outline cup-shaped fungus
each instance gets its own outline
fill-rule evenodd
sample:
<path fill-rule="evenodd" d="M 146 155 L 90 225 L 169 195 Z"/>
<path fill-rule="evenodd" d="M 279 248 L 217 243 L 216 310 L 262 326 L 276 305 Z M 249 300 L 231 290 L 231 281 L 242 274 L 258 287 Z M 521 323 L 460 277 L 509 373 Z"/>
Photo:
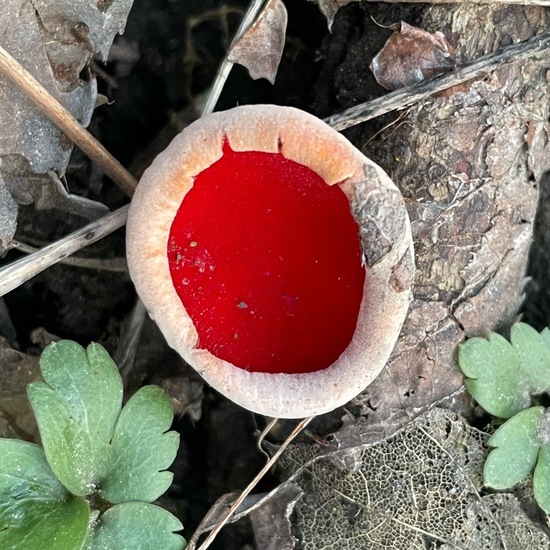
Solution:
<path fill-rule="evenodd" d="M 386 174 L 335 131 L 315 117 L 293 108 L 265 105 L 239 107 L 202 118 L 179 134 L 143 175 L 131 204 L 127 229 L 127 251 L 129 270 L 139 295 L 169 344 L 219 392 L 252 411 L 275 417 L 297 418 L 330 411 L 352 399 L 380 373 L 393 349 L 408 308 L 413 267 L 413 249 L 409 222 L 402 196 Z"/>

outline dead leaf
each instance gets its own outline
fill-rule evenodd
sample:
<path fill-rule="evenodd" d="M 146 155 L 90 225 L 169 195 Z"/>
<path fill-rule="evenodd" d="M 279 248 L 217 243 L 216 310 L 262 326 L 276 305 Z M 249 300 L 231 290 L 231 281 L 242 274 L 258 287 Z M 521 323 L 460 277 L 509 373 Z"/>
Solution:
<path fill-rule="evenodd" d="M 378 83 L 388 90 L 395 90 L 419 82 L 436 74 L 452 70 L 456 65 L 456 59 L 453 47 L 442 33 L 438 31 L 432 34 L 401 21 L 391 27 L 394 31 L 382 49 L 373 60 L 370 67 Z"/>
<path fill-rule="evenodd" d="M 126 25 L 126 21 L 134 0 L 98 0 L 91 2 L 87 0 L 33 0 L 32 4 L 38 15 L 41 23 L 48 32 L 57 39 L 58 44 L 65 42 L 59 38 L 67 38 L 71 36 L 79 42 L 83 49 L 87 48 L 94 53 L 98 52 L 103 61 L 107 60 L 112 42 L 117 34 L 122 34 Z M 70 35 L 61 36 L 62 29 L 68 30 Z M 80 22 L 75 26 L 66 26 L 70 22 Z"/>
<path fill-rule="evenodd" d="M 320 10 L 326 18 L 329 30 L 331 30 L 334 20 L 335 15 L 340 8 L 350 3 L 355 2 L 362 1 L 360 0 L 314 0 L 319 6 Z"/>
<path fill-rule="evenodd" d="M 528 492 L 519 498 L 510 493 L 481 495 L 483 463 L 486 455 L 486 435 L 470 426 L 457 414 L 441 409 L 433 409 L 417 418 L 402 430 L 375 444 L 352 446 L 342 450 L 325 450 L 316 445 L 297 444 L 290 446 L 280 460 L 289 477 L 287 483 L 297 484 L 305 493 L 295 506 L 293 515 L 294 535 L 298 540 L 296 547 L 302 550 L 356 550 L 363 547 L 372 550 L 422 550 L 429 548 L 476 550 L 548 548 L 549 538 L 543 527 L 534 523 L 525 511 L 533 498 Z M 354 460 L 348 460 L 351 452 Z"/>
<path fill-rule="evenodd" d="M 189 541 L 189 548 L 193 550 L 196 546 L 201 535 L 209 532 L 217 526 L 217 525 L 223 518 L 233 503 L 239 497 L 239 492 L 233 492 L 222 495 L 210 508 L 204 516 L 192 537 Z M 236 521 L 233 517 L 231 521 Z"/>
<path fill-rule="evenodd" d="M 8 190 L 6 183 L 2 177 L 1 168 L 1 163 L 0 166 L 0 255 L 2 255 L 7 251 L 16 231 L 17 224 L 18 206 L 17 204 Z"/>
<path fill-rule="evenodd" d="M 95 101 L 96 91 L 94 81 L 85 82 L 80 79 L 80 71 L 91 58 L 92 52 L 87 49 L 82 51 L 80 61 L 76 61 L 72 47 L 69 58 L 63 57 L 60 50 L 54 50 L 51 43 L 56 41 L 56 37 L 45 30 L 39 9 L 44 6 L 44 2 L 38 2 L 38 7 L 25 0 L 6 0 L 0 12 L 0 44 L 10 53 L 64 105 L 69 108 L 74 116 L 85 125 L 89 122 Z M 17 154 L 27 158 L 34 172 L 43 173 L 53 169 L 61 173 L 66 169 L 71 151 L 70 145 L 57 129 L 30 100 L 3 76 L 0 77 L 0 155 Z M 77 40 L 73 37 L 73 45 Z"/>
<path fill-rule="evenodd" d="M 204 383 L 200 380 L 193 379 L 188 376 L 179 374 L 168 378 L 164 377 L 153 382 L 161 387 L 167 392 L 171 399 L 175 417 L 180 418 L 185 415 L 188 415 L 192 422 L 199 422 L 201 418 L 204 393 Z"/>
<path fill-rule="evenodd" d="M 245 517 L 250 517 L 256 536 L 257 550 L 294 550 L 293 542 L 294 538 L 290 532 L 291 526 L 289 518 L 296 503 L 302 495 L 302 490 L 295 484 L 291 482 L 286 482 L 269 493 L 254 494 L 247 496 L 243 502 L 229 519 L 228 524 L 236 522 Z M 239 496 L 240 492 L 232 492 L 223 495 L 213 504 L 203 518 L 189 542 L 187 550 L 194 550 L 201 536 L 213 530 L 223 519 L 227 511 Z"/>
<path fill-rule="evenodd" d="M 0 44 L 26 68 L 62 104 L 86 127 L 89 123 L 97 98 L 96 81 L 86 68 L 97 51 L 105 60 L 115 34 L 123 30 L 133 0 L 117 0 L 93 2 L 86 0 L 3 0 L 0 12 Z M 73 145 L 42 112 L 4 76 L 0 73 L 0 160 L 9 155 L 18 156 L 29 165 L 33 174 L 45 174 L 53 169 L 59 176 L 65 172 Z M 46 185 L 40 196 L 53 198 L 49 206 L 62 204 L 64 209 L 76 213 L 91 210 L 86 216 L 93 217 L 94 205 L 71 202 L 70 195 L 51 183 L 51 178 L 45 177 L 40 182 L 35 178 L 19 180 L 16 199 L 25 194 L 37 197 L 36 185 Z M 0 210 L 0 239 L 4 245 L 11 236 L 18 212 L 11 200 Z M 8 169 L 8 163 L 4 162 L 1 178 L 8 187 L 11 174 Z"/>
<path fill-rule="evenodd" d="M 256 546 L 257 550 L 294 550 L 296 541 L 292 533 L 292 525 L 290 519 L 292 513 L 297 502 L 302 495 L 301 489 L 295 485 L 288 483 L 275 497 L 256 507 L 250 513 L 250 518 L 255 537 Z"/>
<path fill-rule="evenodd" d="M 287 12 L 282 0 L 270 0 L 253 24 L 237 42 L 232 48 L 228 56 L 230 62 L 240 64 L 246 67 L 249 71 L 251 78 L 255 79 L 264 78 L 273 84 L 275 79 L 285 43 L 287 20 Z"/>
<path fill-rule="evenodd" d="M 37 210 L 47 210 L 53 208 L 76 215 L 88 220 L 95 220 L 109 212 L 108 207 L 101 203 L 70 193 L 64 183 L 55 171 L 51 170 L 46 173 L 38 174 L 34 172 L 25 158 L 19 155 L 5 155 L 0 166 L 0 176 L 4 177 L 6 187 L 11 195 L 11 200 L 21 205 L 33 204 Z"/>
<path fill-rule="evenodd" d="M 5 338 L 0 336 L 0 437 L 18 438 L 32 440 L 36 437 L 38 431 L 33 413 L 26 395 L 27 384 L 40 378 L 38 357 L 32 357 L 13 349 Z"/>

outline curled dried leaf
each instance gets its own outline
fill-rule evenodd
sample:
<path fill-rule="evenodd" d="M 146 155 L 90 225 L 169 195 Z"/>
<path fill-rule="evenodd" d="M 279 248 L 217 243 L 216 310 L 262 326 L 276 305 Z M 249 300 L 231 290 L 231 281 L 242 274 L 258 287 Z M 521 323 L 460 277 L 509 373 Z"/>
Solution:
<path fill-rule="evenodd" d="M 436 74 L 451 71 L 456 65 L 456 58 L 453 46 L 449 43 L 444 35 L 438 31 L 433 34 L 404 22 L 400 22 L 390 28 L 394 31 L 382 49 L 373 60 L 370 67 L 378 83 L 388 90 L 395 90 L 419 82 Z"/>
<path fill-rule="evenodd" d="M 284 46 L 287 22 L 287 11 L 281 0 L 269 0 L 265 7 L 254 23 L 237 41 L 227 57 L 230 62 L 240 64 L 246 67 L 253 79 L 266 78 L 269 82 L 274 83 Z"/>
<path fill-rule="evenodd" d="M 336 14 L 340 8 L 352 2 L 361 0 L 316 0 L 320 10 L 326 18 L 329 30 L 332 28 L 333 21 Z"/>

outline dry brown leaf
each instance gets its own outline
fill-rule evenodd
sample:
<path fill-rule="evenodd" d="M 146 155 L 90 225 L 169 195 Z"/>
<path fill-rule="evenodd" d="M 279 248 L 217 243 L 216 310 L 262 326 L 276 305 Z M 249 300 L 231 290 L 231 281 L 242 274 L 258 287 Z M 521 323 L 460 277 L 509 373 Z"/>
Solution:
<path fill-rule="evenodd" d="M 228 524 L 236 522 L 245 517 L 249 517 L 254 531 L 257 550 L 294 550 L 294 539 L 291 532 L 292 526 L 290 517 L 296 504 L 303 493 L 299 486 L 289 481 L 273 489 L 270 493 L 260 493 L 247 496 L 231 518 L 227 522 Z M 223 495 L 214 503 L 203 518 L 189 542 L 188 550 L 195 550 L 201 536 L 213 530 L 223 519 L 227 511 L 239 496 L 239 492 L 232 492 Z"/>
<path fill-rule="evenodd" d="M 67 38 L 77 39 L 81 49 L 86 46 L 94 53 L 98 52 L 102 60 L 107 60 L 111 45 L 116 35 L 124 31 L 126 24 L 126 20 L 135 0 L 33 0 L 32 4 L 44 29 L 57 39 L 46 45 L 49 48 L 66 48 L 72 45 L 65 42 Z M 76 27 L 70 22 L 80 22 Z M 2 4 L 4 8 L 5 0 L 3 0 Z"/>
<path fill-rule="evenodd" d="M 295 539 L 292 533 L 292 526 L 290 518 L 296 503 L 302 495 L 301 489 L 295 485 L 288 484 L 273 498 L 268 500 L 260 506 L 254 508 L 250 513 L 250 518 L 255 537 L 256 547 L 257 550 L 294 550 L 295 546 Z"/>
<path fill-rule="evenodd" d="M 287 20 L 287 12 L 282 0 L 270 0 L 251 27 L 238 40 L 229 53 L 228 58 L 230 62 L 245 66 L 249 71 L 251 78 L 255 79 L 264 78 L 273 84 L 275 79 L 285 43 Z"/>
<path fill-rule="evenodd" d="M 41 174 L 35 173 L 25 158 L 19 155 L 7 155 L 3 157 L 0 172 L 4 172 L 4 179 L 7 189 L 11 195 L 11 200 L 15 199 L 19 205 L 27 205 L 34 204 L 38 210 L 46 210 L 54 208 L 91 220 L 95 220 L 109 212 L 108 207 L 101 203 L 69 193 L 66 185 L 54 170 Z"/>
<path fill-rule="evenodd" d="M 329 30 L 331 29 L 333 24 L 335 15 L 340 8 L 350 3 L 355 2 L 362 1 L 360 0 L 315 0 L 324 16 L 326 17 Z"/>
<path fill-rule="evenodd" d="M 178 374 L 167 378 L 154 379 L 154 383 L 164 389 L 168 394 L 172 402 L 175 417 L 180 418 L 185 415 L 189 415 L 190 421 L 197 422 L 201 419 L 204 393 L 204 382 L 191 378 L 190 376 Z"/>
<path fill-rule="evenodd" d="M 115 34 L 123 30 L 133 0 L 114 0 L 104 7 L 88 0 L 37 0 L 31 3 L 26 0 L 3 0 L 0 15 L 0 44 L 10 53 L 62 103 L 85 127 L 88 123 L 94 108 L 97 93 L 95 81 L 91 76 L 87 79 L 81 76 L 96 51 L 105 59 Z M 19 154 L 28 159 L 33 170 L 40 174 L 52 169 L 61 173 L 65 170 L 71 150 L 71 144 L 47 118 L 17 89 L 3 77 L 0 77 L 0 156 L 8 154 Z"/>
<path fill-rule="evenodd" d="M 239 492 L 232 492 L 223 495 L 213 504 L 204 516 L 189 542 L 188 548 L 194 550 L 197 546 L 200 536 L 211 531 L 223 518 L 230 507 L 239 495 Z"/>
<path fill-rule="evenodd" d="M 0 336 L 0 437 L 17 438 L 33 440 L 38 432 L 35 419 L 29 402 L 26 395 L 27 384 L 38 379 L 40 375 L 39 370 L 38 357 L 32 357 L 13 349 L 5 338 Z"/>
<path fill-rule="evenodd" d="M 395 90 L 419 82 L 436 74 L 452 70 L 456 65 L 456 59 L 453 47 L 442 33 L 438 31 L 432 34 L 401 21 L 391 27 L 394 31 L 382 49 L 373 60 L 370 67 L 378 83 L 388 90 Z"/>
<path fill-rule="evenodd" d="M 97 93 L 95 79 L 85 71 L 94 54 L 98 53 L 105 60 L 115 34 L 123 30 L 133 0 L 113 0 L 109 2 L 92 2 L 85 0 L 3 0 L 0 15 L 0 44 L 39 81 L 62 104 L 85 126 L 89 123 L 95 104 Z M 16 225 L 17 209 L 16 201 L 23 195 L 39 197 L 42 206 L 62 205 L 63 209 L 79 214 L 91 207 L 88 218 L 97 217 L 96 205 L 78 203 L 70 206 L 74 198 L 48 177 L 38 178 L 29 176 L 46 173 L 52 170 L 61 175 L 65 172 L 73 145 L 42 112 L 0 73 L 0 211 L 0 254 L 12 237 Z M 21 174 L 20 168 L 15 175 L 10 171 L 14 157 L 20 157 L 17 166 L 28 165 L 27 176 L 17 182 L 18 197 L 10 198 L 6 189 L 14 189 L 13 178 Z"/>

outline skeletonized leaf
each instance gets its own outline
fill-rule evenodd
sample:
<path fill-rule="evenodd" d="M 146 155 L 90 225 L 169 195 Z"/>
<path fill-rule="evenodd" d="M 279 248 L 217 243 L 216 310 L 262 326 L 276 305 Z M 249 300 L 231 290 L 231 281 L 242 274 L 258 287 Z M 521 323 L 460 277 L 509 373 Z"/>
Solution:
<path fill-rule="evenodd" d="M 246 66 L 252 79 L 266 78 L 269 82 L 274 83 L 284 46 L 287 22 L 287 12 L 282 0 L 269 0 L 264 9 L 253 24 L 236 43 L 232 48 L 228 56 L 228 61 Z"/>
<path fill-rule="evenodd" d="M 414 419 L 403 429 L 373 444 L 364 444 L 355 439 L 342 440 L 344 447 L 338 450 L 330 445 L 325 448 L 305 443 L 290 445 L 281 458 L 280 466 L 287 475 L 287 483 L 293 483 L 303 490 L 303 494 L 294 507 L 291 518 L 294 528 L 309 549 L 367 550 L 420 550 L 429 547 L 426 541 L 442 541 L 441 550 L 493 550 L 500 545 L 506 549 L 525 550 L 548 548 L 548 534 L 528 516 L 532 501 L 524 494 L 479 492 L 481 468 L 486 455 L 485 436 L 457 415 L 447 410 L 435 408 Z M 348 460 L 351 455 L 355 455 L 351 470 Z M 272 491 L 271 499 L 278 494 Z"/>
<path fill-rule="evenodd" d="M 438 31 L 433 34 L 404 22 L 400 22 L 391 27 L 394 31 L 382 49 L 373 60 L 370 67 L 378 83 L 388 90 L 395 90 L 419 82 L 436 74 L 452 70 L 456 64 L 454 49 L 443 34 Z"/>

